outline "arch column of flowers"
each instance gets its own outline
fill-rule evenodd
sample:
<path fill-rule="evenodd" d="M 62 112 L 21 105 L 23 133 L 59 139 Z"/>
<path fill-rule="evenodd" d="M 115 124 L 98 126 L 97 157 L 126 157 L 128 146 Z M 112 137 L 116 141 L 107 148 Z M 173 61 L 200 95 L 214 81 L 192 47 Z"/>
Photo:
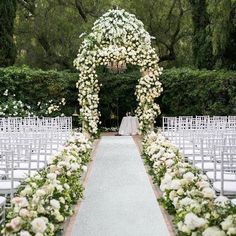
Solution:
<path fill-rule="evenodd" d="M 79 90 L 79 102 L 81 107 L 80 112 L 82 117 L 84 130 L 88 133 L 93 136 L 97 134 L 100 114 L 98 110 L 99 98 L 99 92 L 100 88 L 96 72 L 96 68 L 101 65 L 109 67 L 110 63 L 116 62 L 118 64 L 128 64 L 140 66 L 141 77 L 136 88 L 136 93 L 138 104 L 136 111 L 139 121 L 141 134 L 145 134 L 152 129 L 156 117 L 160 114 L 160 107 L 155 103 L 155 99 L 159 96 L 162 90 L 161 84 L 158 80 L 162 70 L 158 65 L 158 57 L 154 49 L 151 45 L 151 37 L 145 29 L 142 22 L 137 19 L 134 15 L 128 13 L 123 10 L 110 10 L 95 22 L 91 33 L 86 36 L 79 51 L 78 56 L 73 63 L 80 72 L 80 78 L 76 85 Z"/>

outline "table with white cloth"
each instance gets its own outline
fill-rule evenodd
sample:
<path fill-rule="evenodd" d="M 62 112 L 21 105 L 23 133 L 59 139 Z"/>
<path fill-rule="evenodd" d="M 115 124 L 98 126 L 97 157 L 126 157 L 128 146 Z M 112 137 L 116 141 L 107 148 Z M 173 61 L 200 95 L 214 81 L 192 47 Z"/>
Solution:
<path fill-rule="evenodd" d="M 139 125 L 138 120 L 138 118 L 134 116 L 125 116 L 127 117 L 123 117 L 119 130 L 119 134 L 122 135 L 134 135 L 138 134 Z"/>

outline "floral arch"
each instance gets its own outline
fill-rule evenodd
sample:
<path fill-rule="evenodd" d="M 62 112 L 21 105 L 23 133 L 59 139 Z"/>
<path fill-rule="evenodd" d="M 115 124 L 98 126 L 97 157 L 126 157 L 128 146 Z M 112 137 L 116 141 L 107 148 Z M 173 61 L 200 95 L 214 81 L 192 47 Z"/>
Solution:
<path fill-rule="evenodd" d="M 96 68 L 101 65 L 109 67 L 130 64 L 139 66 L 142 77 L 139 80 L 135 93 L 138 102 L 138 106 L 136 110 L 136 114 L 139 120 L 140 128 L 140 132 L 144 134 L 151 130 L 155 122 L 155 118 L 160 114 L 160 107 L 155 103 L 155 99 L 159 96 L 162 90 L 161 84 L 158 80 L 162 70 L 158 65 L 158 57 L 154 49 L 151 45 L 151 37 L 144 27 L 143 23 L 133 15 L 123 10 L 110 10 L 95 22 L 91 33 L 85 37 L 76 59 L 74 61 L 75 66 L 80 72 L 80 78 L 76 85 L 79 90 L 79 102 L 81 106 L 80 113 L 82 117 L 84 131 L 93 136 L 97 134 L 100 114 L 98 110 L 99 98 L 99 92 L 100 88 L 96 72 Z"/>

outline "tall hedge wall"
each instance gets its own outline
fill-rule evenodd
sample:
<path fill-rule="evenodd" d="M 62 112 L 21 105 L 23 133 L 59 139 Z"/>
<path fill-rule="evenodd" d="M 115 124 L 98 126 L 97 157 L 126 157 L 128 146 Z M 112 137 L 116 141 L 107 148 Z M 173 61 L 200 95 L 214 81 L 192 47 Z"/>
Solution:
<path fill-rule="evenodd" d="M 179 69 L 171 69 L 165 70 L 160 79 L 163 84 L 164 92 L 157 102 L 161 105 L 162 114 L 169 115 L 236 115 L 236 72 L 230 71 L 217 71 L 197 70 L 183 68 Z M 16 98 L 32 106 L 36 105 L 38 101 L 45 102 L 51 99 L 58 99 L 65 97 L 67 103 L 63 111 L 66 115 L 71 115 L 76 107 L 78 111 L 77 92 L 75 84 L 79 77 L 78 73 L 51 71 L 33 70 L 26 67 L 18 68 L 12 66 L 7 68 L 0 68 L 0 102 L 5 89 L 9 89 L 9 93 L 16 94 Z M 135 87 L 140 76 L 138 71 L 127 71 L 126 73 L 118 74 L 109 74 L 106 72 L 99 72 L 99 78 L 102 85 L 100 95 L 100 107 L 103 125 L 109 127 L 117 124 L 117 113 L 120 120 L 124 116 L 126 112 L 134 110 L 136 106 L 136 99 L 134 95 Z"/>

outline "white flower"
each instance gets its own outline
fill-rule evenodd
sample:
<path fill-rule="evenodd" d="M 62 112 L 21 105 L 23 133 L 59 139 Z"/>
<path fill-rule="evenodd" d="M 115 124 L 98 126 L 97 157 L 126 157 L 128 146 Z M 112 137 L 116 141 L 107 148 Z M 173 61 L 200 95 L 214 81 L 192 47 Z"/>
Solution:
<path fill-rule="evenodd" d="M 195 200 L 192 199 L 188 197 L 186 197 L 184 198 L 179 201 L 180 207 L 187 206 L 195 203 Z"/>
<path fill-rule="evenodd" d="M 174 161 L 170 159 L 169 158 L 166 162 L 166 164 L 169 168 L 170 167 L 174 164 Z"/>
<path fill-rule="evenodd" d="M 228 235 L 236 235 L 236 227 L 232 227 L 228 229 L 227 234 Z"/>
<path fill-rule="evenodd" d="M 87 172 L 87 166 L 83 165 L 82 168 L 83 171 L 86 172 Z"/>
<path fill-rule="evenodd" d="M 189 212 L 191 213 L 189 213 L 185 216 L 184 223 L 190 230 L 194 230 L 194 229 L 202 227 L 206 225 L 207 221 L 204 219 L 199 217 L 193 213 Z"/>
<path fill-rule="evenodd" d="M 45 195 L 46 195 L 46 194 L 45 190 L 41 189 L 38 189 L 35 194 L 36 196 L 41 197 Z"/>
<path fill-rule="evenodd" d="M 188 172 L 184 174 L 183 177 L 185 179 L 189 181 L 193 181 L 193 180 L 195 177 L 193 173 L 189 172 Z"/>
<path fill-rule="evenodd" d="M 198 186 L 199 188 L 203 188 L 211 186 L 210 185 L 208 181 L 203 180 L 198 182 L 197 181 L 196 186 Z"/>
<path fill-rule="evenodd" d="M 206 187 L 207 188 L 203 188 L 202 193 L 205 198 L 210 198 L 211 199 L 215 197 L 215 192 L 212 188 Z"/>
<path fill-rule="evenodd" d="M 45 233 L 43 232 L 47 229 L 47 225 L 46 225 L 47 223 L 44 217 L 38 217 L 40 218 L 36 218 L 31 222 L 32 230 L 35 233 Z"/>
<path fill-rule="evenodd" d="M 178 190 L 181 186 L 181 181 L 178 179 L 173 179 L 171 182 L 170 187 L 171 189 Z"/>
<path fill-rule="evenodd" d="M 28 200 L 24 197 L 16 197 L 12 199 L 11 202 L 17 206 L 21 208 L 26 207 L 30 204 L 29 203 Z"/>
<path fill-rule="evenodd" d="M 64 217 L 60 214 L 57 214 L 56 216 L 56 220 L 60 222 L 64 221 Z"/>
<path fill-rule="evenodd" d="M 233 216 L 231 215 L 229 215 L 221 224 L 223 230 L 227 230 L 232 227 L 234 226 L 233 220 Z"/>
<path fill-rule="evenodd" d="M 20 236 L 31 236 L 31 234 L 27 231 L 20 231 Z"/>
<path fill-rule="evenodd" d="M 22 221 L 21 217 L 15 217 L 17 218 L 13 218 L 10 222 L 9 225 L 13 230 L 14 231 L 18 231 L 20 229 L 22 222 Z"/>
<path fill-rule="evenodd" d="M 65 182 L 64 187 L 65 189 L 69 189 L 71 187 L 66 183 Z"/>
<path fill-rule="evenodd" d="M 24 208 L 19 211 L 19 215 L 24 218 L 25 217 L 29 217 L 30 216 L 30 212 L 26 209 Z"/>
<path fill-rule="evenodd" d="M 60 202 L 58 200 L 54 199 L 53 199 L 51 200 L 50 201 L 50 205 L 55 209 L 59 209 L 60 207 Z"/>
<path fill-rule="evenodd" d="M 226 236 L 225 232 L 219 229 L 218 227 L 214 226 L 213 227 L 209 227 L 203 231 L 205 232 L 202 233 L 202 236 Z"/>
<path fill-rule="evenodd" d="M 48 175 L 47 173 L 47 178 L 51 180 L 56 180 L 57 176 L 55 173 L 49 173 Z"/>
<path fill-rule="evenodd" d="M 188 234 L 192 231 L 182 222 L 178 222 L 177 226 L 179 231 L 181 231 Z"/>
<path fill-rule="evenodd" d="M 224 196 L 219 196 L 214 200 L 216 201 L 214 201 L 217 205 L 222 206 L 224 207 L 226 204 L 230 202 L 228 198 Z"/>

